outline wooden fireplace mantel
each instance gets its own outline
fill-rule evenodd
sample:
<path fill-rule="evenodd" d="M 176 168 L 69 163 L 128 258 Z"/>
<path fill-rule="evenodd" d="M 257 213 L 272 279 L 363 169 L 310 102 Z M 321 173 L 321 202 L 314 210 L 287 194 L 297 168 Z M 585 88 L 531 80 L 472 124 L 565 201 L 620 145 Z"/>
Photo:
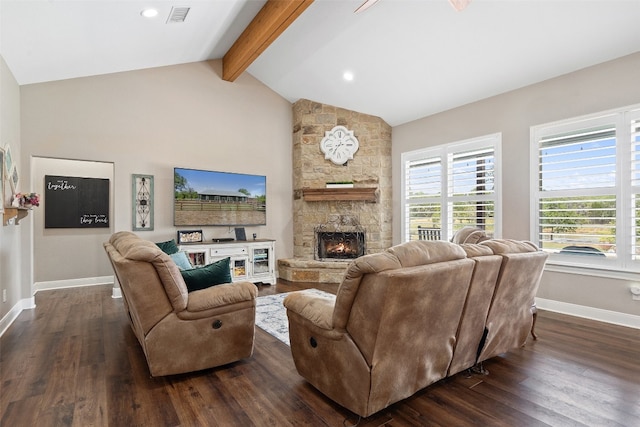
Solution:
<path fill-rule="evenodd" d="M 308 202 L 321 201 L 352 201 L 377 202 L 377 188 L 303 188 L 302 191 L 303 199 Z"/>

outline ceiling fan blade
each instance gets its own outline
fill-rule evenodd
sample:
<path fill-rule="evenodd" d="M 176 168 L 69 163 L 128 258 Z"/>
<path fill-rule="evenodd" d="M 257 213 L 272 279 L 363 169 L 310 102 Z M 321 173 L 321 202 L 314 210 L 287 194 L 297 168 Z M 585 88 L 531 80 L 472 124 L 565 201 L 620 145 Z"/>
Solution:
<path fill-rule="evenodd" d="M 357 8 L 354 12 L 354 13 L 358 13 L 362 12 L 366 10 L 375 4 L 379 0 L 367 0 Z"/>
<path fill-rule="evenodd" d="M 449 0 L 450 4 L 454 7 L 455 10 L 459 12 L 465 9 L 469 4 L 473 0 Z M 359 13 L 365 11 L 380 0 L 365 0 L 353 13 Z"/>
<path fill-rule="evenodd" d="M 449 0 L 449 1 L 454 8 L 455 10 L 459 12 L 463 10 L 468 6 L 471 1 L 472 0 Z"/>

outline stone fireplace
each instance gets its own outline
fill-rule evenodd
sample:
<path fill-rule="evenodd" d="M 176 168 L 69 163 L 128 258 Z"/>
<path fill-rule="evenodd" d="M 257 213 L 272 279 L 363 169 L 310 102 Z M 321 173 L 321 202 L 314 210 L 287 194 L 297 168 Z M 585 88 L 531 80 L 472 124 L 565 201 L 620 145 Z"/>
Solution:
<path fill-rule="evenodd" d="M 303 99 L 293 104 L 293 201 L 294 258 L 278 260 L 279 276 L 285 280 L 303 282 L 339 283 L 350 261 L 359 255 L 379 252 L 391 246 L 392 239 L 391 158 L 391 127 L 380 118 Z M 326 132 L 339 125 L 343 126 L 352 131 L 359 142 L 359 148 L 353 159 L 342 165 L 337 165 L 326 159 L 320 148 L 320 143 Z M 328 245 L 336 248 L 319 247 L 318 231 L 330 233 L 339 232 L 349 232 L 362 233 L 351 236 L 323 235 Z M 326 182 L 353 182 L 354 189 L 326 189 Z M 345 243 L 360 243 L 359 252 L 354 256 L 350 247 L 347 255 L 342 248 Z M 328 257 L 322 252 L 329 249 L 335 252 Z M 322 226 L 327 230 L 317 230 Z"/>

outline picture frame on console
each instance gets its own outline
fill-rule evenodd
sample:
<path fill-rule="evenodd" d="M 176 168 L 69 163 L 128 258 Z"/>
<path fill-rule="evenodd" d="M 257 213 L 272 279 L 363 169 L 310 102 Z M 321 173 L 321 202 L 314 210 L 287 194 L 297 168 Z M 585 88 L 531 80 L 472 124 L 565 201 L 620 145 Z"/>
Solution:
<path fill-rule="evenodd" d="M 237 241 L 246 241 L 246 235 L 245 228 L 243 227 L 236 227 L 234 231 L 235 233 L 235 237 Z"/>
<path fill-rule="evenodd" d="M 177 244 L 202 243 L 203 241 L 203 234 L 201 229 L 199 230 L 179 230 L 177 233 Z"/>

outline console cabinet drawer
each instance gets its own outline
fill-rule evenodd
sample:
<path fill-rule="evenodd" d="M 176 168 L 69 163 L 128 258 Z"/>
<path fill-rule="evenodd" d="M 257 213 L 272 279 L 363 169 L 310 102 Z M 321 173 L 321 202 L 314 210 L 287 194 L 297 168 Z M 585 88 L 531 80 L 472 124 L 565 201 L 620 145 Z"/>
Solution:
<path fill-rule="evenodd" d="M 223 257 L 230 256 L 247 255 L 249 251 L 247 247 L 238 247 L 234 248 L 228 247 L 230 248 L 211 248 L 210 253 L 212 257 Z"/>

